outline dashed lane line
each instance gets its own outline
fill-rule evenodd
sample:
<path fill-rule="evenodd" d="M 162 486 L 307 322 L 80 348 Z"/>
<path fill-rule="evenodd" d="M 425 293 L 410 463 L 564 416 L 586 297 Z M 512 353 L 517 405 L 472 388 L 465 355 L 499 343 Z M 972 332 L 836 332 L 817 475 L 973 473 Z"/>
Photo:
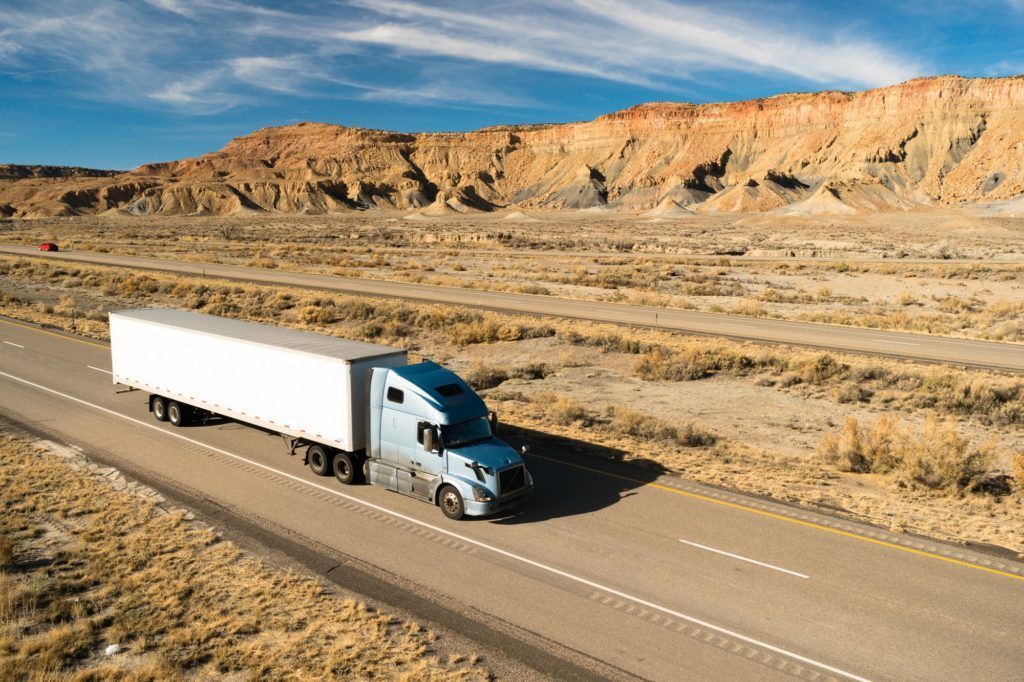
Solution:
<path fill-rule="evenodd" d="M 679 539 L 681 543 L 705 550 L 714 553 L 767 568 L 804 579 L 809 579 L 809 576 L 770 564 L 700 544 L 682 539 Z"/>

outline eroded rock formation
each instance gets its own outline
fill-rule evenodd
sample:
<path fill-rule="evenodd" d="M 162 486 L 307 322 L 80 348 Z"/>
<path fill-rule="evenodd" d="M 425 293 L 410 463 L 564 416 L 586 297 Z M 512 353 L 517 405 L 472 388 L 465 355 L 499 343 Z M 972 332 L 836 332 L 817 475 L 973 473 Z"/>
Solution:
<path fill-rule="evenodd" d="M 327 212 L 376 207 L 414 209 L 427 216 L 491 210 L 496 207 L 583 209 L 604 206 L 634 210 L 672 207 L 677 216 L 689 211 L 773 212 L 803 214 L 905 210 L 922 205 L 1002 201 L 1024 194 L 1024 78 L 970 79 L 950 76 L 915 80 L 895 86 L 857 93 L 828 92 L 782 95 L 766 99 L 720 104 L 650 103 L 613 113 L 589 122 L 556 125 L 490 128 L 468 133 L 406 134 L 313 123 L 263 129 L 232 141 L 220 151 L 176 162 L 147 164 L 125 173 L 21 171 L 26 167 L 0 167 L 0 212 L 23 217 L 96 213 L 111 210 L 132 214 L 226 214 L 242 211 Z"/>

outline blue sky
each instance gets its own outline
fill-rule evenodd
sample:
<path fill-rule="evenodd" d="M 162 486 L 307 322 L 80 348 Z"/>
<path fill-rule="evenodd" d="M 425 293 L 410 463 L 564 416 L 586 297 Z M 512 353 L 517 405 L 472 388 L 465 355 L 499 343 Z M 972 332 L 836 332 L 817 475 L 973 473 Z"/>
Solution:
<path fill-rule="evenodd" d="M 204 153 L 256 128 L 308 120 L 407 131 L 467 130 L 495 124 L 583 120 L 649 100 L 701 102 L 744 99 L 791 91 L 870 88 L 939 73 L 1000 77 L 1024 72 L 1024 0 L 892 0 L 888 2 L 718 0 L 714 3 L 659 0 L 469 1 L 381 0 L 246 2 L 239 0 L 0 0 L 0 162 L 56 164 L 119 168 Z"/>

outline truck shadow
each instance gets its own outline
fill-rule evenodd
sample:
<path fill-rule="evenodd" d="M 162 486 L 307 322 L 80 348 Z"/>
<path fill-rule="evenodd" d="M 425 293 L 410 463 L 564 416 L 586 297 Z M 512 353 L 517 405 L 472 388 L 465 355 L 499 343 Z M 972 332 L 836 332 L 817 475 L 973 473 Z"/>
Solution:
<path fill-rule="evenodd" d="M 508 525 L 534 523 L 552 519 L 592 513 L 613 505 L 670 470 L 649 459 L 633 459 L 624 463 L 626 452 L 620 449 L 502 423 L 498 436 L 518 451 L 524 445 L 531 447 L 525 459 L 534 480 L 534 495 L 520 507 L 495 515 L 483 517 L 466 517 L 462 522 L 485 522 Z M 225 429 L 254 429 L 280 439 L 278 432 L 256 425 L 248 424 L 217 415 L 193 425 Z M 302 448 L 295 455 L 302 458 Z M 286 445 L 282 441 L 281 448 L 285 451 Z"/>
<path fill-rule="evenodd" d="M 525 459 L 534 480 L 534 495 L 524 505 L 505 514 L 484 519 L 496 524 L 511 524 L 534 523 L 552 519 L 592 513 L 613 505 L 668 471 L 658 463 L 645 459 L 622 463 L 626 453 L 622 450 L 505 424 L 501 428 L 499 436 L 517 450 L 526 443 L 531 447 Z"/>

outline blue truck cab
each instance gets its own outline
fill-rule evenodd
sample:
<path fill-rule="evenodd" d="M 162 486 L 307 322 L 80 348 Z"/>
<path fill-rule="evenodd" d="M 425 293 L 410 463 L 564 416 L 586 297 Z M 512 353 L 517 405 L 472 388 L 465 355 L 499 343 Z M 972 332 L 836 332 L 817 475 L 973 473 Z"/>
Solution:
<path fill-rule="evenodd" d="M 448 518 L 458 519 L 465 515 L 486 515 L 512 507 L 524 501 L 532 493 L 533 483 L 520 454 L 495 436 L 497 417 L 482 400 L 458 375 L 430 361 L 400 367 L 371 369 L 367 386 L 369 402 L 365 472 L 368 482 L 437 504 Z"/>

